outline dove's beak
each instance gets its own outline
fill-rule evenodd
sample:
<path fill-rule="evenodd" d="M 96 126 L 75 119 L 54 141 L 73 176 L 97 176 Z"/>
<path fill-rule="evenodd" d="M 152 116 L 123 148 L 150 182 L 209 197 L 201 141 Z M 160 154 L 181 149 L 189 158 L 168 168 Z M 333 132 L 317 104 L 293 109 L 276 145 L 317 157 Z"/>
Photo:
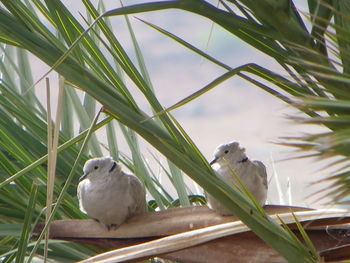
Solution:
<path fill-rule="evenodd" d="M 208 164 L 213 165 L 215 163 L 217 163 L 218 159 L 217 157 L 215 158 Z"/>
<path fill-rule="evenodd" d="M 84 175 L 79 178 L 79 182 L 80 182 L 87 178 L 88 174 L 89 173 L 85 173 Z"/>

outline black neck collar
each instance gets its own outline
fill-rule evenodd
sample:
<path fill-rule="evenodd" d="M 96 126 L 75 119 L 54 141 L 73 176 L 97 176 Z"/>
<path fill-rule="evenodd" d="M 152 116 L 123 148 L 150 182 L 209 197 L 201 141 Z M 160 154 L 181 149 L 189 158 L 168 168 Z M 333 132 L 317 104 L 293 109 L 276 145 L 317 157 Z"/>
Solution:
<path fill-rule="evenodd" d="M 237 162 L 239 163 L 243 163 L 248 161 L 248 157 L 246 157 L 241 160 Z"/>

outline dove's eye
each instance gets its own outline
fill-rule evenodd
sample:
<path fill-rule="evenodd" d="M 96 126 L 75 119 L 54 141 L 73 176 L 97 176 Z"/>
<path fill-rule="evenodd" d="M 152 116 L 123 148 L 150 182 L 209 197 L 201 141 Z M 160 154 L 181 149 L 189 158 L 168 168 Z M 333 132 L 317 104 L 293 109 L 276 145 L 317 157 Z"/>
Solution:
<path fill-rule="evenodd" d="M 99 168 L 98 166 L 94 166 L 94 168 L 95 170 Z"/>
<path fill-rule="evenodd" d="M 229 151 L 230 150 L 225 150 L 224 152 L 226 155 Z"/>

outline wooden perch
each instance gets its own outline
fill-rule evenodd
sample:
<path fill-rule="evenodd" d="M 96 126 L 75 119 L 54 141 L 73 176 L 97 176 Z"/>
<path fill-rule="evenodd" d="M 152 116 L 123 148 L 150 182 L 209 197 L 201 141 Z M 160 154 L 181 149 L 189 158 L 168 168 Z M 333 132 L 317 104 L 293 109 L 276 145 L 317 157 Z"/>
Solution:
<path fill-rule="evenodd" d="M 50 239 L 59 239 L 92 244 L 114 249 L 121 248 L 114 256 L 113 262 L 124 262 L 137 259 L 158 256 L 183 262 L 224 262 L 285 262 L 282 257 L 262 241 L 234 216 L 220 216 L 205 206 L 199 207 L 176 208 L 154 213 L 150 213 L 132 218 L 117 228 L 109 231 L 103 225 L 91 220 L 60 220 L 52 222 L 50 229 Z M 327 260 L 333 257 L 344 259 L 350 259 L 350 250 L 345 246 L 350 245 L 350 240 L 346 232 L 350 222 L 350 217 L 345 215 L 343 211 L 338 210 L 330 212 L 299 207 L 277 206 L 266 206 L 265 211 L 272 216 L 277 214 L 295 230 L 294 222 L 291 212 L 296 213 L 298 220 L 302 222 L 315 246 Z M 103 257 L 108 258 L 112 255 L 108 254 L 96 257 L 87 262 L 103 261 Z M 36 227 L 35 232 L 39 233 L 44 225 L 40 224 Z M 141 255 L 137 251 L 142 251 Z"/>

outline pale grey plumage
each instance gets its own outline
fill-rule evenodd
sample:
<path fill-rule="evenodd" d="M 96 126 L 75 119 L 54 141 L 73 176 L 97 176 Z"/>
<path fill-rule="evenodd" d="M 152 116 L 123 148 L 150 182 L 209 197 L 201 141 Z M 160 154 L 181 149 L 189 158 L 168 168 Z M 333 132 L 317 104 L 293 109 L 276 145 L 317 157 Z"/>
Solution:
<path fill-rule="evenodd" d="M 80 210 L 102 223 L 108 227 L 121 224 L 132 216 L 147 212 L 147 206 L 144 187 L 138 178 L 133 175 L 124 173 L 119 165 L 110 157 L 89 159 L 85 164 L 83 169 L 84 173 L 80 180 L 77 191 L 79 202 Z"/>
<path fill-rule="evenodd" d="M 266 201 L 268 189 L 266 167 L 261 161 L 250 161 L 246 156 L 244 148 L 240 148 L 238 142 L 231 142 L 229 143 L 218 146 L 214 154 L 214 159 L 211 163 L 214 169 L 220 178 L 232 185 L 240 186 L 234 176 L 232 170 L 234 171 L 241 181 L 254 197 L 260 205 L 264 205 Z M 231 215 L 232 213 L 218 201 L 210 195 L 206 193 L 209 206 L 222 215 Z"/>

